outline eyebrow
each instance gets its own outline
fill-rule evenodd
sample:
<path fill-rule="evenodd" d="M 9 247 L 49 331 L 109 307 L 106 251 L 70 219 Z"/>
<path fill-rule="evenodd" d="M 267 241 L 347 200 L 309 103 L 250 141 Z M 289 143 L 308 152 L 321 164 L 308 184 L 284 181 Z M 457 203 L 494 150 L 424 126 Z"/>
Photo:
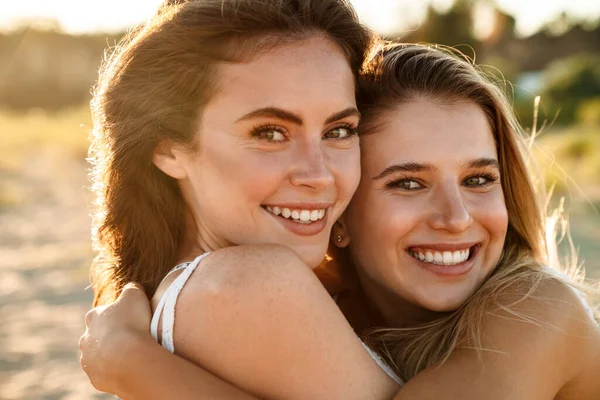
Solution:
<path fill-rule="evenodd" d="M 428 163 L 408 162 L 409 163 L 398 164 L 390 166 L 386 168 L 378 175 L 373 178 L 375 180 L 381 179 L 389 175 L 400 172 L 417 172 L 432 171 L 438 169 L 432 164 Z"/>
<path fill-rule="evenodd" d="M 248 113 L 243 116 L 236 121 L 237 122 L 243 121 L 251 119 L 268 117 L 275 118 L 293 123 L 300 126 L 303 124 L 303 120 L 299 115 L 283 109 L 275 107 L 264 107 L 266 108 L 261 108 Z M 329 124 L 350 116 L 356 116 L 360 118 L 360 112 L 354 107 L 350 107 L 332 115 L 326 119 L 325 124 Z"/>
<path fill-rule="evenodd" d="M 500 170 L 500 166 L 498 160 L 491 158 L 479 158 L 471 161 L 467 164 L 468 168 L 475 168 L 494 167 Z"/>
<path fill-rule="evenodd" d="M 410 172 L 414 173 L 418 172 L 433 171 L 437 170 L 437 167 L 430 163 L 408 162 L 409 163 L 398 164 L 387 167 L 379 174 L 371 179 L 376 180 L 381 179 L 389 175 L 400 172 Z M 500 169 L 499 163 L 496 159 L 490 158 L 478 158 L 467 163 L 467 168 L 476 168 L 493 167 Z"/>

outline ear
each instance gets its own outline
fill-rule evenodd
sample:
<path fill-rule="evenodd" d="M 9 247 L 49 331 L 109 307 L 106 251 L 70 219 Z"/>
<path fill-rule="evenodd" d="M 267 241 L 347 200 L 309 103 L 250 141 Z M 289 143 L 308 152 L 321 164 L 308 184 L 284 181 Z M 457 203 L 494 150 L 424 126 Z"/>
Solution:
<path fill-rule="evenodd" d="M 331 237 L 331 242 L 336 246 L 340 248 L 344 248 L 348 246 L 350 242 L 350 236 L 347 230 L 347 226 L 345 220 L 345 212 L 334 224 L 332 228 Z"/>
<path fill-rule="evenodd" d="M 167 175 L 175 179 L 183 179 L 187 177 L 187 172 L 182 164 L 183 158 L 183 154 L 172 141 L 166 139 L 161 141 L 155 148 L 152 159 L 154 165 Z"/>

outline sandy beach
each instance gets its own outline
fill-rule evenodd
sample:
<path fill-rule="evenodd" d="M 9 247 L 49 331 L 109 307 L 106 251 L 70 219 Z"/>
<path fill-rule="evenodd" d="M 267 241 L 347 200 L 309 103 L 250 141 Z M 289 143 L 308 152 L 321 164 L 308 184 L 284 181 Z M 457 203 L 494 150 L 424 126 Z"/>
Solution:
<path fill-rule="evenodd" d="M 31 153 L 18 171 L 0 171 L 3 190 L 10 192 L 12 205 L 0 208 L 0 346 L 0 400 L 46 400 L 61 399 L 68 400 L 107 399 L 115 397 L 99 393 L 93 388 L 79 366 L 77 342 L 84 329 L 84 315 L 90 307 L 93 295 L 91 289 L 85 289 L 89 284 L 88 272 L 93 253 L 90 246 L 90 222 L 88 207 L 90 196 L 87 190 L 86 167 L 83 161 L 53 153 Z"/>
<path fill-rule="evenodd" d="M 113 399 L 115 397 L 97 392 L 91 385 L 79 365 L 78 339 L 84 330 L 84 316 L 91 305 L 93 294 L 89 286 L 89 268 L 93 255 L 90 242 L 90 210 L 91 196 L 86 175 L 85 139 L 77 146 L 49 147 L 30 140 L 20 152 L 15 163 L 0 164 L 0 319 L 0 400 L 59 400 Z M 573 232 L 576 245 L 580 246 L 591 276 L 600 278 L 600 226 L 597 213 L 571 215 L 577 230 Z M 74 135 L 86 133 L 76 129 Z"/>

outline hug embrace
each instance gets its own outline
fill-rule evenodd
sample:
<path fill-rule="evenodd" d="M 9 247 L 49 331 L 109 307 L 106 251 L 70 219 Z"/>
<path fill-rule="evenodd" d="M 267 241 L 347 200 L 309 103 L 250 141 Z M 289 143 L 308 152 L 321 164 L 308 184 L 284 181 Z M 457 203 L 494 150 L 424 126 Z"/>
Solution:
<path fill-rule="evenodd" d="M 553 231 L 547 234 L 546 197 L 523 133 L 500 86 L 457 51 L 432 45 L 385 42 L 362 25 L 346 0 L 191 0 L 166 2 L 153 18 L 122 41 L 102 67 L 92 102 L 94 125 L 90 155 L 95 196 L 94 241 L 98 254 L 92 268 L 96 307 L 86 315 L 87 329 L 80 341 L 82 366 L 96 388 L 129 399 L 569 399 L 600 399 L 600 329 L 592 306 L 595 288 L 562 272 L 556 260 Z"/>

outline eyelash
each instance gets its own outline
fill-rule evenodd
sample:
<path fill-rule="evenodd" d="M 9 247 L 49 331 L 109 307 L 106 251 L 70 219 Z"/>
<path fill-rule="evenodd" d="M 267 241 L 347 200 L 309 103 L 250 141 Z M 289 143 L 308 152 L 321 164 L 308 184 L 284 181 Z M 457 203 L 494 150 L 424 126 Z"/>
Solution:
<path fill-rule="evenodd" d="M 255 138 L 259 140 L 264 140 L 271 143 L 276 143 L 281 141 L 265 138 L 260 138 L 261 134 L 272 131 L 275 131 L 285 136 L 287 132 L 283 129 L 277 126 L 270 124 L 262 124 L 253 128 L 250 133 L 251 137 Z"/>
<path fill-rule="evenodd" d="M 356 136 L 358 135 L 358 128 L 356 125 L 348 124 L 342 124 L 335 127 L 334 127 L 325 133 L 325 135 L 335 130 L 342 129 L 346 129 L 348 132 L 348 136 L 341 138 L 332 138 L 332 140 L 346 140 L 351 139 Z"/>
<path fill-rule="evenodd" d="M 250 135 L 254 138 L 272 143 L 277 143 L 282 141 L 265 138 L 258 137 L 265 132 L 274 131 L 286 136 L 287 131 L 280 127 L 275 125 L 269 124 L 263 124 L 257 126 L 252 129 Z M 329 140 L 347 140 L 352 138 L 358 135 L 358 128 L 356 125 L 348 124 L 342 124 L 332 128 L 324 133 L 324 136 L 333 131 L 340 129 L 345 129 L 348 131 L 348 135 L 346 137 L 338 138 L 332 138 Z"/>
<path fill-rule="evenodd" d="M 489 173 L 482 173 L 478 174 L 472 175 L 463 180 L 463 183 L 469 179 L 478 178 L 482 178 L 486 180 L 483 184 L 472 186 L 466 186 L 473 188 L 479 188 L 491 185 L 499 180 L 499 176 L 495 174 Z M 421 189 L 422 187 L 417 188 L 409 189 L 402 187 L 403 182 L 404 183 L 413 181 L 419 183 L 419 185 L 423 186 L 419 180 L 407 177 L 405 177 L 386 183 L 385 188 L 388 189 L 402 189 L 408 191 L 415 191 Z"/>
<path fill-rule="evenodd" d="M 497 182 L 499 180 L 499 176 L 497 174 L 487 173 L 482 173 L 480 174 L 472 175 L 465 179 L 465 182 L 467 179 L 478 178 L 483 178 L 487 181 L 486 182 L 480 185 L 475 186 L 477 187 L 481 187 L 490 185 Z"/>

